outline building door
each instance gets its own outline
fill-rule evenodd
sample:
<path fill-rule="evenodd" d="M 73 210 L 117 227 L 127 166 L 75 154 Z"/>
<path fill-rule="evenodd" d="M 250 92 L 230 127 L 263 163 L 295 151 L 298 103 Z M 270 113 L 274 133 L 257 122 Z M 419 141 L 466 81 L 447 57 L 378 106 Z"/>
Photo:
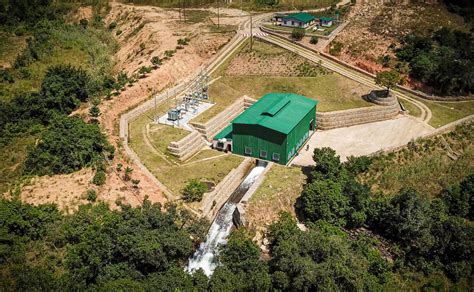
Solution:
<path fill-rule="evenodd" d="M 227 146 L 227 152 L 231 152 L 232 150 L 232 146 L 233 145 L 229 144 Z"/>
<path fill-rule="evenodd" d="M 310 132 L 311 131 L 314 131 L 315 126 L 314 125 L 314 120 L 315 119 L 311 120 L 309 127 Z"/>

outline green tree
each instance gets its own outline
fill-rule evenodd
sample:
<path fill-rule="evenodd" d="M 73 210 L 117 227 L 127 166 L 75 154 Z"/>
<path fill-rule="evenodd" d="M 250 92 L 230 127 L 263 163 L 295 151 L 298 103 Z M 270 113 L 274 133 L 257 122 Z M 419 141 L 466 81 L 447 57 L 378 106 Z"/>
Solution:
<path fill-rule="evenodd" d="M 190 202 L 201 201 L 204 194 L 204 193 L 208 191 L 208 188 L 206 184 L 195 179 L 191 179 L 187 184 L 182 191 L 182 197 L 186 202 Z"/>
<path fill-rule="evenodd" d="M 313 155 L 313 160 L 315 161 L 315 165 L 311 174 L 312 180 L 323 179 L 327 179 L 342 183 L 346 180 L 347 176 L 347 171 L 340 162 L 340 158 L 333 149 L 326 147 L 321 148 L 315 148 Z"/>
<path fill-rule="evenodd" d="M 312 182 L 305 187 L 302 195 L 303 211 L 306 219 L 310 221 L 324 220 L 339 226 L 345 226 L 346 222 L 346 216 L 349 206 L 349 198 L 342 193 L 342 188 L 341 184 L 330 180 L 317 180 Z"/>
<path fill-rule="evenodd" d="M 84 70 L 73 67 L 69 65 L 59 65 L 48 68 L 48 69 L 41 85 L 41 94 L 45 100 L 48 109 L 55 109 L 62 113 L 68 114 L 74 110 L 77 109 L 81 102 L 85 101 L 90 97 L 89 87 L 90 77 Z"/>
<path fill-rule="evenodd" d="M 387 237 L 396 240 L 409 252 L 422 253 L 426 253 L 431 247 L 433 243 L 433 238 L 430 233 L 431 223 L 429 204 L 427 200 L 421 196 L 418 192 L 410 188 L 406 188 L 401 190 L 399 195 L 393 197 L 387 210 L 382 216 L 382 220 L 381 225 L 376 227 Z"/>
<path fill-rule="evenodd" d="M 401 75 L 395 70 L 392 70 L 388 71 L 384 71 L 378 72 L 375 79 L 375 83 L 386 88 L 386 92 L 387 96 L 388 96 L 390 89 L 396 86 L 396 85 L 400 84 L 401 80 Z"/>
<path fill-rule="evenodd" d="M 314 36 L 313 35 L 310 39 L 310 44 L 312 44 L 316 45 L 318 43 L 319 39 L 318 37 Z"/>
<path fill-rule="evenodd" d="M 95 185 L 100 186 L 104 184 L 106 180 L 106 175 L 105 171 L 101 170 L 98 170 L 95 174 L 92 181 Z"/>
<path fill-rule="evenodd" d="M 25 172 L 39 175 L 69 173 L 76 171 L 84 167 L 97 165 L 101 163 L 106 159 L 112 158 L 114 153 L 114 148 L 109 144 L 97 125 L 93 124 L 87 124 L 81 119 L 77 117 L 57 116 L 51 122 L 51 126 L 43 132 L 37 144 L 29 149 L 25 164 L 27 167 Z"/>
<path fill-rule="evenodd" d="M 291 38 L 295 40 L 300 40 L 304 37 L 306 32 L 305 29 L 301 28 L 294 28 L 291 33 Z"/>

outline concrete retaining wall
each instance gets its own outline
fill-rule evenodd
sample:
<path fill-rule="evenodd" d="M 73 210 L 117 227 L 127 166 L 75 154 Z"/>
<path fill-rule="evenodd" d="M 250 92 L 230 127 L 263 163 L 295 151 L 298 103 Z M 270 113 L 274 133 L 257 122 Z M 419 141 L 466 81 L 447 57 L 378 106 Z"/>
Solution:
<path fill-rule="evenodd" d="M 229 198 L 233 192 L 240 184 L 247 174 L 251 166 L 255 164 L 255 160 L 247 157 L 238 167 L 230 171 L 228 175 L 217 185 L 213 191 L 205 194 L 203 199 L 203 203 L 201 209 L 203 215 L 212 221 L 215 217 L 217 213 Z"/>
<path fill-rule="evenodd" d="M 243 96 L 243 97 L 239 99 L 230 106 L 220 113 L 204 124 L 200 123 L 189 123 L 208 141 L 212 141 L 213 137 L 217 134 L 223 129 L 235 118 L 242 112 L 250 106 L 256 101 L 247 96 Z"/>
<path fill-rule="evenodd" d="M 258 188 L 263 182 L 265 178 L 267 172 L 269 171 L 273 164 L 272 162 L 269 162 L 264 170 L 242 198 L 240 202 L 238 203 L 236 208 L 233 214 L 233 219 L 234 225 L 238 227 L 243 226 L 247 226 L 247 222 L 245 218 L 245 211 L 248 201 L 256 191 Z"/>
<path fill-rule="evenodd" d="M 180 161 L 184 161 L 188 159 L 205 147 L 206 145 L 205 141 L 202 138 L 199 132 L 193 130 L 191 133 L 182 139 L 176 142 L 171 142 L 168 147 L 168 151 L 173 155 L 177 157 Z"/>

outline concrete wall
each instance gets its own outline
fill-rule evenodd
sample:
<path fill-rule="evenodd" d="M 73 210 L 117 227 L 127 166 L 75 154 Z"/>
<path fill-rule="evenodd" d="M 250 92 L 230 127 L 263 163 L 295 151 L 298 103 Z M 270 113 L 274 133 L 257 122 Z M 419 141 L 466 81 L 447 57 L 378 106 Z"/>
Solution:
<path fill-rule="evenodd" d="M 184 161 L 188 159 L 205 147 L 206 143 L 201 136 L 199 132 L 193 130 L 191 133 L 182 139 L 176 142 L 171 142 L 168 147 L 168 151 L 173 155 L 177 157 L 180 161 Z"/>
<path fill-rule="evenodd" d="M 240 184 L 247 174 L 250 168 L 255 164 L 255 160 L 250 158 L 245 158 L 243 162 L 236 168 L 231 171 L 215 188 L 212 192 L 206 193 L 203 198 L 203 201 L 201 209 L 203 215 L 212 221 L 218 212 L 225 203 L 229 198 L 234 191 Z"/>
<path fill-rule="evenodd" d="M 256 101 L 247 96 L 243 96 L 243 97 L 239 99 L 230 106 L 207 122 L 203 124 L 201 123 L 189 123 L 208 141 L 212 141 L 213 137 L 226 127 L 235 118 L 246 109 L 252 105 Z"/>
<path fill-rule="evenodd" d="M 248 202 L 252 196 L 263 182 L 267 173 L 273 165 L 273 163 L 269 162 L 266 167 L 265 169 L 245 194 L 237 205 L 236 209 L 233 214 L 233 220 L 234 224 L 238 227 L 243 226 L 247 226 L 247 222 L 245 218 L 245 210 Z"/>

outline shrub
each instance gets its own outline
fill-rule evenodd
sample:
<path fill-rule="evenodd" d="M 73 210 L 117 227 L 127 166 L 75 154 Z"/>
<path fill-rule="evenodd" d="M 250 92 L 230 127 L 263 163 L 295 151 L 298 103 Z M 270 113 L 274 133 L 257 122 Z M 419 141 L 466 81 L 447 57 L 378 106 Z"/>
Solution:
<path fill-rule="evenodd" d="M 336 56 L 340 55 L 341 52 L 343 47 L 344 47 L 343 43 L 335 41 L 333 43 L 332 41 L 329 51 L 330 54 Z"/>
<path fill-rule="evenodd" d="M 95 185 L 100 186 L 104 184 L 106 179 L 106 173 L 102 170 L 98 170 L 94 176 L 92 181 Z"/>
<path fill-rule="evenodd" d="M 116 28 L 117 24 L 116 22 L 111 22 L 108 27 L 109 30 L 112 30 Z"/>
<path fill-rule="evenodd" d="M 133 168 L 127 167 L 125 169 L 124 179 L 125 181 L 129 181 L 131 178 L 131 173 L 133 172 Z"/>
<path fill-rule="evenodd" d="M 188 182 L 188 183 L 182 191 L 182 197 L 186 202 L 190 202 L 201 201 L 204 193 L 208 191 L 208 188 L 206 184 L 197 180 L 194 179 Z"/>
<path fill-rule="evenodd" d="M 169 59 L 169 58 L 173 57 L 173 56 L 176 52 L 176 50 L 167 50 L 164 52 L 165 58 Z"/>
<path fill-rule="evenodd" d="M 97 198 L 97 192 L 94 190 L 91 189 L 87 191 L 86 197 L 87 201 L 91 202 L 95 202 Z"/>
<path fill-rule="evenodd" d="M 157 56 L 153 56 L 151 59 L 151 63 L 156 67 L 162 64 L 162 63 L 161 59 Z"/>
<path fill-rule="evenodd" d="M 116 31 L 116 36 L 118 36 L 122 34 L 122 29 L 121 31 L 120 29 Z"/>
<path fill-rule="evenodd" d="M 312 36 L 310 40 L 310 44 L 317 44 L 319 40 L 318 37 L 314 36 Z"/>
<path fill-rule="evenodd" d="M 8 70 L 4 69 L 0 69 L 0 83 L 6 82 L 9 83 L 13 83 L 14 81 L 13 77 Z"/>
<path fill-rule="evenodd" d="M 88 24 L 89 23 L 87 19 L 81 19 L 79 23 L 81 27 L 82 26 L 85 30 L 87 28 Z"/>
<path fill-rule="evenodd" d="M 292 39 L 297 40 L 301 40 L 305 35 L 305 29 L 299 28 L 295 28 L 292 30 L 291 37 Z"/>

